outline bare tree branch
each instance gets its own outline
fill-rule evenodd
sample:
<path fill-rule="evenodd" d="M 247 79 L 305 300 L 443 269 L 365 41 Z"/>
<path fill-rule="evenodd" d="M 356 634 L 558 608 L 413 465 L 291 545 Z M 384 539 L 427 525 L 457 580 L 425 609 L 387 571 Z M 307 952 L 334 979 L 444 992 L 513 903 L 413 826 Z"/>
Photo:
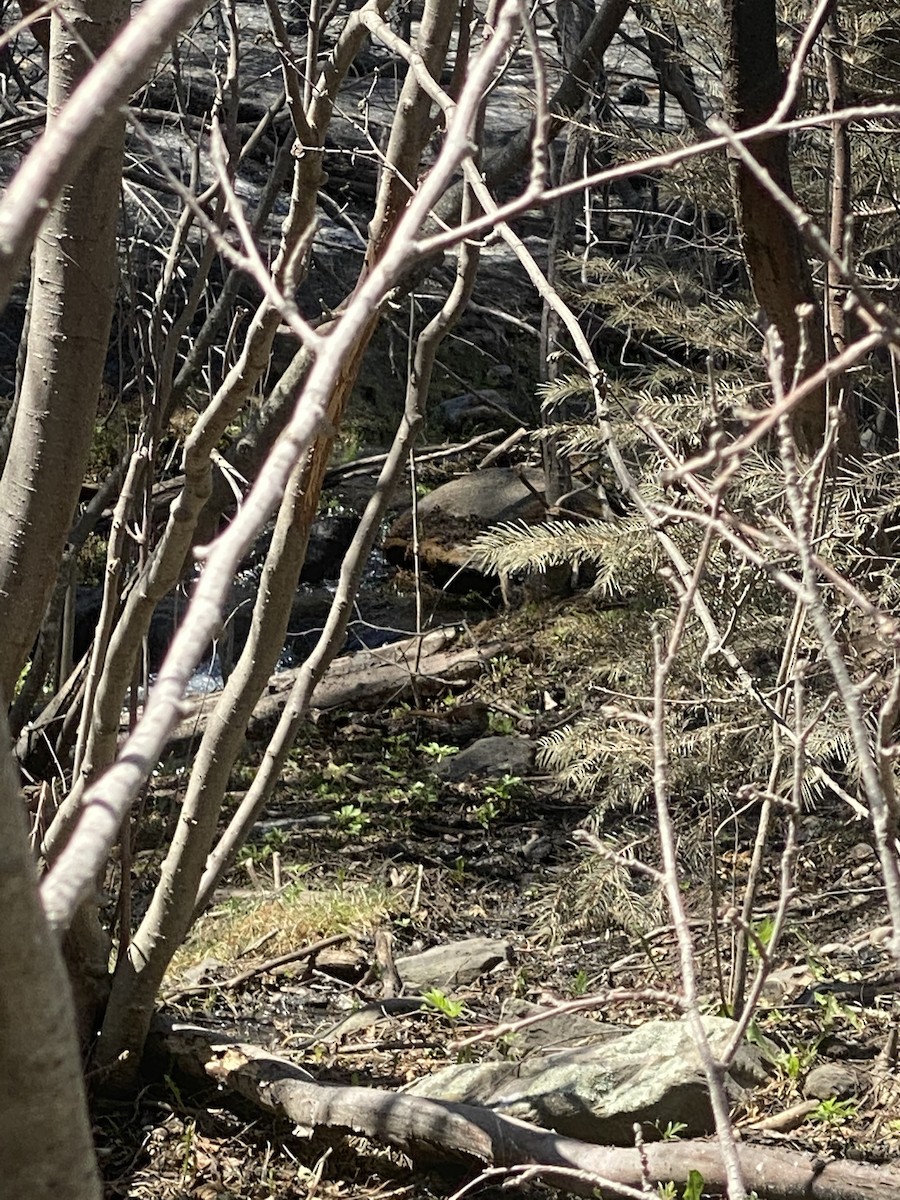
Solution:
<path fill-rule="evenodd" d="M 23 267 L 31 245 L 50 206 L 65 185 L 103 137 L 107 127 L 132 92 L 145 78 L 177 31 L 204 10 L 206 0 L 147 0 L 92 68 L 20 167 L 0 202 L 0 308 L 4 307 Z"/>
<path fill-rule="evenodd" d="M 208 1030 L 158 1021 L 159 1043 L 183 1068 L 233 1090 L 266 1110 L 285 1116 L 304 1130 L 343 1130 L 401 1148 L 412 1155 L 433 1162 L 436 1155 L 450 1162 L 503 1167 L 532 1166 L 546 1183 L 590 1198 L 619 1184 L 640 1189 L 670 1181 L 686 1185 L 692 1170 L 702 1174 L 704 1192 L 723 1194 L 731 1181 L 719 1148 L 709 1141 L 670 1141 L 625 1148 L 590 1145 L 481 1108 L 371 1089 L 316 1084 L 298 1064 L 211 1034 Z M 873 1165 L 824 1158 L 768 1146 L 737 1144 L 734 1152 L 742 1175 L 750 1181 L 760 1200 L 900 1200 L 900 1169 L 886 1164 Z"/>
<path fill-rule="evenodd" d="M 405 208 L 393 235 L 333 330 L 311 370 L 293 416 L 231 526 L 206 551 L 198 552 L 204 568 L 184 621 L 171 646 L 141 720 L 107 773 L 87 790 L 78 824 L 70 841 L 43 882 L 42 895 L 50 924 L 59 930 L 69 923 L 79 903 L 87 896 L 133 800 L 156 761 L 177 721 L 185 688 L 202 651 L 215 634 L 221 620 L 222 607 L 240 560 L 281 496 L 294 466 L 320 429 L 347 355 L 352 354 L 359 336 L 393 286 L 420 252 L 415 238 L 453 173 L 472 152 L 471 134 L 483 97 L 519 24 L 516 0 L 506 0 L 499 12 L 496 31 L 473 62 L 436 164 Z"/>

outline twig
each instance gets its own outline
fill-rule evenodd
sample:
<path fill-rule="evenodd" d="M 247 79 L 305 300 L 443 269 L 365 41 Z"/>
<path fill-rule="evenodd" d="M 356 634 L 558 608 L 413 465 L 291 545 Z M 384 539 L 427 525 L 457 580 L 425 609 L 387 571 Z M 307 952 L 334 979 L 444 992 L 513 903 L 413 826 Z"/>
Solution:
<path fill-rule="evenodd" d="M 474 285 L 479 250 L 474 245 L 461 248 L 455 283 L 440 312 L 427 324 L 416 344 L 408 379 L 405 411 L 393 444 L 342 565 L 337 589 L 320 639 L 300 670 L 254 781 L 212 853 L 198 889 L 195 912 L 200 913 L 210 901 L 216 885 L 269 798 L 300 725 L 307 712 L 315 688 L 343 642 L 354 599 L 391 496 L 405 466 L 424 418 L 426 400 L 438 347 L 463 312 Z"/>
<path fill-rule="evenodd" d="M 816 1110 L 820 1102 L 816 1100 L 808 1100 L 799 1103 L 768 1117 L 740 1123 L 741 1130 L 787 1132 L 795 1129 L 804 1123 L 809 1115 Z"/>
<path fill-rule="evenodd" d="M 859 690 L 854 685 L 836 638 L 822 597 L 810 544 L 807 507 L 804 503 L 799 488 L 795 449 L 786 425 L 782 423 L 779 447 L 785 478 L 785 492 L 794 527 L 805 601 L 844 707 L 869 807 L 877 852 L 881 866 L 887 904 L 892 924 L 891 952 L 896 963 L 900 964 L 900 863 L 895 852 L 896 818 L 871 747 L 867 728 L 860 704 Z M 896 708 L 899 699 L 889 695 L 885 711 Z M 773 386 L 777 389 L 778 384 L 773 375 Z"/>
<path fill-rule="evenodd" d="M 167 1004 L 186 996 L 199 994 L 214 990 L 232 990 L 260 975 L 268 973 L 280 967 L 318 955 L 322 950 L 349 941 L 350 934 L 335 934 L 320 940 L 300 949 L 272 958 L 225 980 L 196 985 L 180 989 L 164 997 L 163 1002 Z"/>
<path fill-rule="evenodd" d="M 11 181 L 0 204 L 0 308 L 5 307 L 26 255 L 47 211 L 64 186 L 97 145 L 109 121 L 118 119 L 118 113 L 178 31 L 204 9 L 207 0 L 146 0 L 77 87 L 72 96 L 45 131 Z"/>
<path fill-rule="evenodd" d="M 600 990 L 589 996 L 557 1004 L 519 1019 L 489 1026 L 475 1034 L 453 1042 L 451 1047 L 455 1052 L 486 1041 L 495 1041 L 507 1035 L 517 1032 L 561 1015 L 587 1012 L 619 1003 L 647 1002 L 679 1010 L 684 1008 L 684 999 L 673 992 L 656 989 L 610 989 Z"/>

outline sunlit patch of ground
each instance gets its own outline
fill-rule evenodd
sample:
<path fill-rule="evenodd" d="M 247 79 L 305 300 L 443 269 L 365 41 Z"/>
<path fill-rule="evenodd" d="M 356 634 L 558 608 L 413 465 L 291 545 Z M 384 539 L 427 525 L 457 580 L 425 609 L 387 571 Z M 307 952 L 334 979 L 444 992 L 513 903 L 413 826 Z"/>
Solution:
<path fill-rule="evenodd" d="M 186 944 L 175 954 L 168 977 L 176 977 L 206 960 L 213 959 L 223 963 L 233 962 L 257 947 L 269 958 L 285 954 L 325 937 L 346 932 L 362 935 L 372 932 L 389 913 L 389 892 L 378 885 L 337 883 L 314 890 L 292 882 L 276 894 L 266 893 L 233 896 L 220 903 L 198 922 Z"/>

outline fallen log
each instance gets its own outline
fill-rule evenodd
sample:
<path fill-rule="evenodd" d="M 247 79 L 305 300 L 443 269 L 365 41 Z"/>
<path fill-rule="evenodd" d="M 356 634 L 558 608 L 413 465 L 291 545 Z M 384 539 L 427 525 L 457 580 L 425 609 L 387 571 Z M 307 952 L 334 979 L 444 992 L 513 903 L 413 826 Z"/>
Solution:
<path fill-rule="evenodd" d="M 190 1076 L 211 1079 L 268 1112 L 291 1120 L 302 1135 L 331 1130 L 360 1135 L 397 1147 L 422 1162 L 451 1161 L 480 1169 L 533 1167 L 544 1181 L 567 1191 L 592 1197 L 600 1186 L 611 1191 L 673 1181 L 680 1189 L 693 1171 L 702 1174 L 704 1194 L 726 1193 L 725 1172 L 718 1146 L 710 1140 L 668 1141 L 645 1145 L 641 1149 L 590 1145 L 474 1106 L 431 1100 L 369 1088 L 318 1084 L 305 1069 L 291 1061 L 201 1027 L 184 1025 L 158 1016 L 151 1037 L 150 1049 L 164 1055 Z M 746 1186 L 764 1200 L 900 1200 L 900 1167 L 820 1158 L 806 1153 L 759 1145 L 739 1144 L 738 1152 Z"/>
<path fill-rule="evenodd" d="M 494 641 L 477 646 L 468 644 L 458 648 L 455 644 L 460 631 L 454 627 L 448 627 L 376 648 L 360 650 L 335 659 L 313 693 L 311 709 L 319 711 L 350 706 L 367 710 L 410 694 L 428 696 L 440 694 L 450 685 L 470 681 L 482 673 L 487 662 L 510 648 L 503 643 Z M 251 736 L 257 736 L 263 729 L 276 723 L 301 668 L 294 668 L 272 676 L 251 717 L 249 729 Z M 184 716 L 170 739 L 169 750 L 177 754 L 203 731 L 207 717 L 214 710 L 219 693 L 188 698 L 183 704 Z"/>

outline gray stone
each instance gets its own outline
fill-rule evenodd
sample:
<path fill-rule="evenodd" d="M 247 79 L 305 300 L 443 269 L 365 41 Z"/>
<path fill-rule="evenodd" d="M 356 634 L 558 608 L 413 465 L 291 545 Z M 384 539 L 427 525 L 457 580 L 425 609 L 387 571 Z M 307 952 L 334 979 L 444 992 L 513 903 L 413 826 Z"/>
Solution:
<path fill-rule="evenodd" d="M 502 1006 L 501 1021 L 505 1024 L 545 1014 L 542 1019 L 507 1036 L 505 1040 L 506 1057 L 519 1059 L 539 1051 L 546 1052 L 572 1048 L 578 1046 L 594 1045 L 622 1037 L 623 1030 L 621 1026 L 596 1021 L 577 1013 L 557 1012 L 517 999 L 510 999 Z"/>
<path fill-rule="evenodd" d="M 528 739 L 512 736 L 490 736 L 478 740 L 467 748 L 442 760 L 435 768 L 437 775 L 449 782 L 459 782 L 471 776 L 501 776 L 505 774 L 516 776 L 527 773 L 532 768 L 535 752 L 534 743 Z"/>
<path fill-rule="evenodd" d="M 456 580 L 458 571 L 470 572 L 462 576 L 467 590 L 475 576 L 480 581 L 484 578 L 472 566 L 472 540 L 497 522 L 534 522 L 543 519 L 547 509 L 541 498 L 544 485 L 542 471 L 530 468 L 522 472 L 530 487 L 524 483 L 518 472 L 508 468 L 489 468 L 453 479 L 422 498 L 416 507 L 419 524 L 418 538 L 414 538 L 412 511 L 404 512 L 395 520 L 383 542 L 383 549 L 388 561 L 402 564 L 410 562 L 414 545 L 419 562 L 443 581 Z"/>
<path fill-rule="evenodd" d="M 504 467 L 491 467 L 456 478 L 434 490 L 418 502 L 419 536 L 414 539 L 412 510 L 399 514 L 383 541 L 383 550 L 389 561 L 402 564 L 410 563 L 414 544 L 418 561 L 444 582 L 464 580 L 466 590 L 473 585 L 472 577 L 483 578 L 474 566 L 472 543 L 482 532 L 496 524 L 511 523 L 528 525 L 546 520 L 547 510 L 544 495 L 545 480 L 540 468 L 524 468 L 520 471 Z M 567 500 L 567 506 L 589 516 L 608 517 L 608 509 L 591 488 L 578 491 Z"/>
<path fill-rule="evenodd" d="M 864 1086 L 859 1071 L 846 1064 L 833 1062 L 823 1063 L 811 1069 L 803 1085 L 803 1093 L 806 1098 L 823 1100 L 834 1098 L 841 1099 L 859 1093 Z"/>
<path fill-rule="evenodd" d="M 706 1079 L 687 1022 L 650 1022 L 602 1045 L 535 1055 L 520 1062 L 453 1066 L 418 1082 L 411 1090 L 415 1095 L 484 1106 L 503 1115 L 532 1122 L 564 1135 L 599 1144 L 634 1145 L 634 1124 L 640 1125 L 646 1139 L 660 1138 L 670 1123 L 686 1136 L 701 1136 L 713 1131 L 714 1123 Z M 742 1045 L 725 1079 L 730 1098 L 738 1100 L 746 1086 L 756 1086 L 767 1078 L 766 1057 L 758 1046 Z M 724 1018 L 702 1018 L 713 1055 L 722 1054 L 735 1026 Z"/>
<path fill-rule="evenodd" d="M 483 938 L 475 938 L 434 947 L 419 954 L 397 959 L 396 966 L 401 979 L 408 989 L 427 991 L 435 988 L 445 991 L 455 986 L 463 986 L 470 983 L 499 964 L 509 960 L 511 949 L 509 942 Z"/>
<path fill-rule="evenodd" d="M 460 519 L 477 518 L 485 523 L 542 513 L 543 509 L 534 492 L 543 493 L 544 479 L 542 470 L 535 468 L 524 469 L 522 473 L 507 467 L 496 467 L 466 474 L 449 481 L 429 493 L 418 502 L 419 516 L 426 516 L 439 509 L 448 516 Z"/>

